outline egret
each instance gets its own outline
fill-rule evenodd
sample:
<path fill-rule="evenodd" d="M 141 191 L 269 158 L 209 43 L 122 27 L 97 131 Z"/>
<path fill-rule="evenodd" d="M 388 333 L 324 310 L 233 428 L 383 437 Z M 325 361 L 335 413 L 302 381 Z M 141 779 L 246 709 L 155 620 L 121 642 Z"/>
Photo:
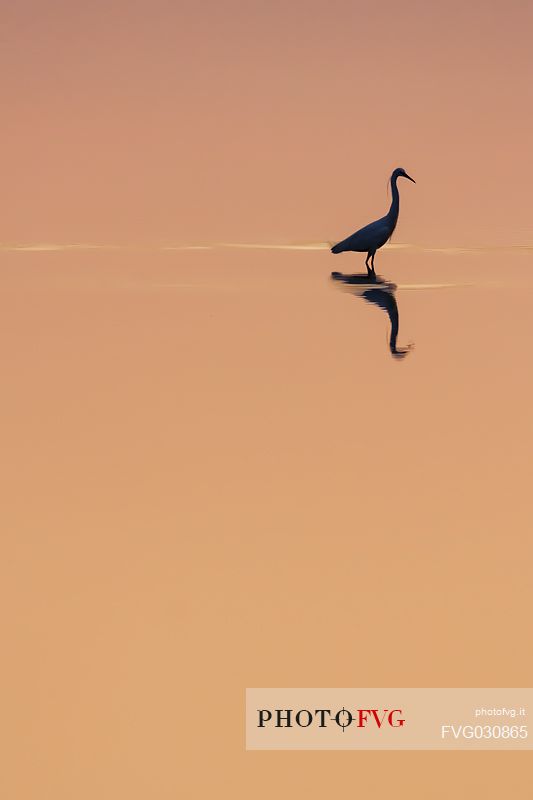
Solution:
<path fill-rule="evenodd" d="M 392 194 L 392 201 L 389 211 L 384 217 L 365 226 L 331 248 L 331 252 L 335 254 L 349 251 L 358 252 L 367 252 L 367 257 L 365 263 L 369 277 L 375 277 L 374 260 L 376 251 L 388 241 L 394 232 L 397 223 L 399 212 L 399 192 L 397 186 L 397 178 L 404 177 L 416 184 L 415 180 L 407 174 L 403 168 L 396 168 L 393 172 L 390 179 Z M 368 265 L 371 258 L 371 266 Z"/>

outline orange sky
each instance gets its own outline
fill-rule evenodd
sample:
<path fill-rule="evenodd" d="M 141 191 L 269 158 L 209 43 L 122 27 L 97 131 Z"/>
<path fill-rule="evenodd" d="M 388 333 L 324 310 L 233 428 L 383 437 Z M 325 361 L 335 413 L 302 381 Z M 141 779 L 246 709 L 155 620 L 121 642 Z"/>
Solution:
<path fill-rule="evenodd" d="M 430 244 L 532 243 L 530 199 L 533 170 L 530 149 L 533 138 L 531 33 L 533 8 L 529 2 L 372 3 L 335 0 L 328 2 L 125 2 L 74 4 L 57 2 L 18 2 L 3 10 L 1 62 L 3 105 L 1 241 L 179 242 L 202 241 L 275 241 L 336 239 L 387 208 L 386 180 L 393 166 L 402 165 L 417 179 L 418 187 L 403 186 L 404 200 L 396 240 Z"/>

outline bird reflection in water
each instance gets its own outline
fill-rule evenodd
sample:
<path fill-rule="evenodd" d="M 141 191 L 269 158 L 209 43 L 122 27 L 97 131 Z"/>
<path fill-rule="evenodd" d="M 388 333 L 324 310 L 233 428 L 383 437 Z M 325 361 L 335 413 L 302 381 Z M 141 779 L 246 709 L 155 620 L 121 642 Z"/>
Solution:
<path fill-rule="evenodd" d="M 391 355 L 397 359 L 404 359 L 414 346 L 411 342 L 407 347 L 398 347 L 397 342 L 399 327 L 399 312 L 395 294 L 397 286 L 378 275 L 374 277 L 366 274 L 345 274 L 337 272 L 331 272 L 332 280 L 339 282 L 344 290 L 349 292 L 355 296 L 362 297 L 365 301 L 376 305 L 387 313 L 391 326 L 389 345 Z"/>

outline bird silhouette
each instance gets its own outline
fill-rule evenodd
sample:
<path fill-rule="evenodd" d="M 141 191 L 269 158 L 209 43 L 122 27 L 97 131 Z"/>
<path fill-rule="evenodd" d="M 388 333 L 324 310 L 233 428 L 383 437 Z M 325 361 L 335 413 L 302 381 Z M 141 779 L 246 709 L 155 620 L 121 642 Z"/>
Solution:
<path fill-rule="evenodd" d="M 348 275 L 337 272 L 331 272 L 332 280 L 340 282 L 345 290 L 356 296 L 360 297 L 367 302 L 376 305 L 387 313 L 391 326 L 389 340 L 389 349 L 392 356 L 397 359 L 402 359 L 411 351 L 414 345 L 410 344 L 405 347 L 398 347 L 397 340 L 399 329 L 399 311 L 395 295 L 397 286 L 379 276 L 373 275 L 369 280 L 368 276 L 360 274 Z"/>
<path fill-rule="evenodd" d="M 367 252 L 367 257 L 365 263 L 369 277 L 375 275 L 374 260 L 376 251 L 384 245 L 390 238 L 395 229 L 399 213 L 399 193 L 396 180 L 400 177 L 404 177 L 415 183 L 414 179 L 409 176 L 403 168 L 396 168 L 393 172 L 390 179 L 392 192 L 392 201 L 389 211 L 384 217 L 365 226 L 331 248 L 331 252 L 335 254 L 349 251 L 358 252 Z M 368 265 L 371 258 L 371 266 Z"/>

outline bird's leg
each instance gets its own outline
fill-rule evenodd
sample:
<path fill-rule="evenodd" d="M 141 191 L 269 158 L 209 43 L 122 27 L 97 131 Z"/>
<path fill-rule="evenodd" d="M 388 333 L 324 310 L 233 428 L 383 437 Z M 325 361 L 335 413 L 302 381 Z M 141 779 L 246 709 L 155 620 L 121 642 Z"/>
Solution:
<path fill-rule="evenodd" d="M 371 259 L 371 263 L 372 271 L 374 274 L 375 277 L 374 259 L 375 257 L 375 250 L 372 254 Z"/>
<path fill-rule="evenodd" d="M 370 267 L 368 262 L 371 257 L 371 252 L 367 252 L 367 257 L 365 261 L 365 264 L 367 268 L 368 276 L 371 277 L 373 273 L 373 266 L 372 268 Z"/>

